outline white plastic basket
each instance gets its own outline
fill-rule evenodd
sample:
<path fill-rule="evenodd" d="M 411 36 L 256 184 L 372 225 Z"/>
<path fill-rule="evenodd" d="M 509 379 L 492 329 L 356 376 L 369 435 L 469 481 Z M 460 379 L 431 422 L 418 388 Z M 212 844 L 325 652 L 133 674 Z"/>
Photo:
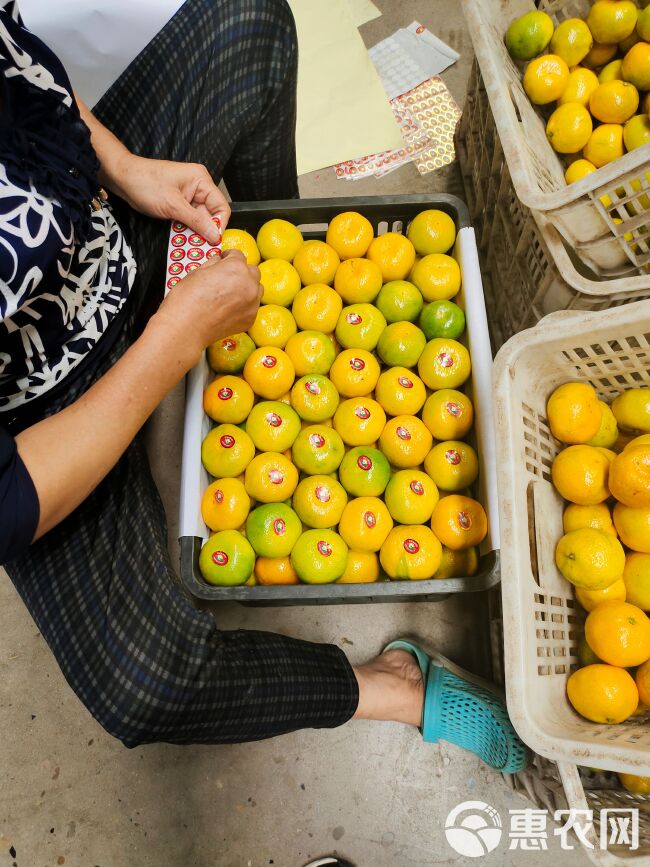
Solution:
<path fill-rule="evenodd" d="M 626 388 L 650 384 L 650 302 L 644 301 L 597 313 L 554 313 L 532 328 L 512 338 L 499 352 L 495 361 L 495 417 L 498 454 L 497 467 L 501 523 L 503 625 L 505 649 L 505 674 L 509 712 L 520 737 L 541 756 L 562 762 L 650 776 L 650 727 L 641 717 L 615 726 L 597 725 L 582 718 L 572 709 L 565 695 L 567 676 L 578 666 L 577 649 L 581 614 L 570 585 L 557 570 L 553 553 L 562 533 L 563 501 L 551 483 L 550 467 L 559 448 L 551 435 L 545 415 L 546 401 L 555 388 L 570 379 L 591 382 L 601 398 L 609 402 Z"/>
<path fill-rule="evenodd" d="M 483 269 L 484 286 L 493 344 L 496 349 L 513 334 L 532 325 L 548 313 L 563 309 L 590 310 L 607 309 L 630 301 L 650 297 L 650 274 L 614 278 L 600 277 L 589 269 L 576 256 L 572 259 L 556 229 L 539 213 L 532 211 L 520 202 L 514 187 L 480 71 L 475 60 L 469 79 L 467 98 L 456 138 L 456 148 L 468 206 L 476 233 Z"/>
<path fill-rule="evenodd" d="M 521 15 L 538 7 L 548 12 L 556 23 L 569 17 L 586 17 L 590 6 L 589 0 L 542 0 L 537 5 L 531 0 L 460 0 L 516 194 L 524 205 L 541 213 L 559 232 L 575 251 L 576 255 L 599 275 L 626 277 L 646 275 L 650 257 L 650 215 L 646 195 L 650 187 L 650 144 L 638 148 L 573 184 L 566 185 L 563 165 L 547 140 L 543 114 L 531 104 L 522 87 L 522 69 L 509 56 L 504 43 L 504 35 L 510 23 Z M 606 207 L 600 200 L 606 194 L 612 201 Z M 632 217 L 625 205 L 632 206 L 636 213 Z"/>

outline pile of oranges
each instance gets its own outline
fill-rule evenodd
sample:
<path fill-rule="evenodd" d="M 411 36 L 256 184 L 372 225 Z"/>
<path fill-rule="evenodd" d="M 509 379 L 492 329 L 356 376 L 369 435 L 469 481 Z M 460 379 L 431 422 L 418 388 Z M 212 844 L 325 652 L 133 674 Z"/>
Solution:
<path fill-rule="evenodd" d="M 553 148 L 560 154 L 567 155 L 569 163 L 565 176 L 567 183 L 573 183 L 632 150 L 650 142 L 650 8 L 641 9 L 631 0 L 595 0 L 586 19 L 568 18 L 554 27 L 552 19 L 543 11 L 533 11 L 512 22 L 504 38 L 512 58 L 529 61 L 523 76 L 524 90 L 533 104 L 544 107 L 556 104 L 552 113 L 546 115 L 546 134 Z"/>
<path fill-rule="evenodd" d="M 232 335 L 208 347 L 207 358 L 216 376 L 204 392 L 204 410 L 215 424 L 202 443 L 202 462 L 213 479 L 202 500 L 202 516 L 213 533 L 202 548 L 199 564 L 205 580 L 218 585 L 370 582 L 380 579 L 431 579 L 474 574 L 478 567 L 478 546 L 487 533 L 487 517 L 480 503 L 468 493 L 480 472 L 476 452 L 465 440 L 473 425 L 473 405 L 462 389 L 471 374 L 470 355 L 462 341 L 466 317 L 455 301 L 463 278 L 457 261 L 450 253 L 456 240 L 455 222 L 446 213 L 432 208 L 413 217 L 406 235 L 390 232 L 375 237 L 372 224 L 359 212 L 340 213 L 330 223 L 325 240 L 304 240 L 299 229 L 284 219 L 271 219 L 253 236 L 242 229 L 227 229 L 222 247 L 242 250 L 249 264 L 259 265 L 263 290 L 262 303 L 250 332 Z"/>
<path fill-rule="evenodd" d="M 614 724 L 650 711 L 650 620 L 645 612 L 650 611 L 650 388 L 632 388 L 622 392 L 610 406 L 599 399 L 591 384 L 570 381 L 558 387 L 549 398 L 547 412 L 551 433 L 567 447 L 558 453 L 551 468 L 552 482 L 567 503 L 563 517 L 564 534 L 556 546 L 556 563 L 563 576 L 574 585 L 577 602 L 588 612 L 579 648 L 582 666 L 568 678 L 567 695 L 576 711 L 592 722 Z"/>

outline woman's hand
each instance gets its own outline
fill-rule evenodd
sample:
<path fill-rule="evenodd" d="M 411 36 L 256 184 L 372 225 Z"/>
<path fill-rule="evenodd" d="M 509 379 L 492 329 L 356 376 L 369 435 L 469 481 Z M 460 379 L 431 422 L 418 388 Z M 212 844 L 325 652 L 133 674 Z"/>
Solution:
<path fill-rule="evenodd" d="M 219 217 L 222 231 L 226 227 L 230 214 L 230 206 L 204 166 L 197 164 L 148 159 L 129 153 L 120 162 L 120 167 L 113 182 L 113 189 L 135 209 L 148 216 L 162 219 L 179 220 L 213 244 L 219 242 L 219 232 L 211 219 L 214 215 Z"/>

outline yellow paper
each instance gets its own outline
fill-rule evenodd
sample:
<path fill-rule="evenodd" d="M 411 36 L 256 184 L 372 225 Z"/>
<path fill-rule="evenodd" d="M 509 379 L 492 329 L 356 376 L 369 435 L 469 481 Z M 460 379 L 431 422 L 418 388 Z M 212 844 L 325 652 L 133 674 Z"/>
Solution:
<path fill-rule="evenodd" d="M 368 22 L 381 16 L 381 12 L 371 0 L 348 0 L 352 16 L 355 26 L 359 27 Z"/>
<path fill-rule="evenodd" d="M 298 114 L 296 138 L 298 173 L 302 174 L 336 164 L 342 161 L 389 149 L 403 146 L 403 141 L 384 90 L 353 19 L 347 0 L 288 0 L 296 20 L 299 48 L 298 96 Z"/>

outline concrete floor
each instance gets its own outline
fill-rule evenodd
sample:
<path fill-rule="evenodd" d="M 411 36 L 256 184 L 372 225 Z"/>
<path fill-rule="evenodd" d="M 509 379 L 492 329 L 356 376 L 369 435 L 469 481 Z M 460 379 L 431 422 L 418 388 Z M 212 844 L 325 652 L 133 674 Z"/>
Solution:
<path fill-rule="evenodd" d="M 498 809 L 507 830 L 509 809 L 524 809 L 529 803 L 509 790 L 500 776 L 471 756 L 447 744 L 423 745 L 417 732 L 392 724 L 354 723 L 337 730 L 304 731 L 256 744 L 221 747 L 177 747 L 158 745 L 128 751 L 109 738 L 90 717 L 64 682 L 43 641 L 6 577 L 0 584 L 0 673 L 2 718 L 0 748 L 0 867 L 235 867 L 299 867 L 314 857 L 337 851 L 362 867 L 423 867 L 436 864 L 467 863 L 448 846 L 442 829 L 449 809 L 464 800 L 484 800 Z M 353 662 L 368 659 L 391 637 L 406 634 L 419 635 L 459 662 L 480 671 L 485 662 L 481 630 L 485 621 L 485 598 L 462 597 L 437 603 L 250 610 L 231 603 L 214 607 L 220 626 L 266 629 L 342 646 Z M 461 60 L 443 76 L 461 106 L 472 50 L 457 5 L 438 0 L 376 1 L 385 15 L 361 29 L 368 46 L 417 18 L 461 53 Z M 301 178 L 302 196 L 363 195 L 447 191 L 462 194 L 455 167 L 423 177 L 410 165 L 379 181 L 338 182 L 330 169 Z M 153 465 L 169 514 L 170 544 L 175 551 L 181 431 L 182 390 L 178 389 L 161 407 L 149 429 Z M 548 852 L 508 852 L 506 841 L 481 863 L 535 867 L 558 860 L 559 844 L 551 835 Z M 588 863 L 582 852 L 574 852 L 572 864 Z"/>

